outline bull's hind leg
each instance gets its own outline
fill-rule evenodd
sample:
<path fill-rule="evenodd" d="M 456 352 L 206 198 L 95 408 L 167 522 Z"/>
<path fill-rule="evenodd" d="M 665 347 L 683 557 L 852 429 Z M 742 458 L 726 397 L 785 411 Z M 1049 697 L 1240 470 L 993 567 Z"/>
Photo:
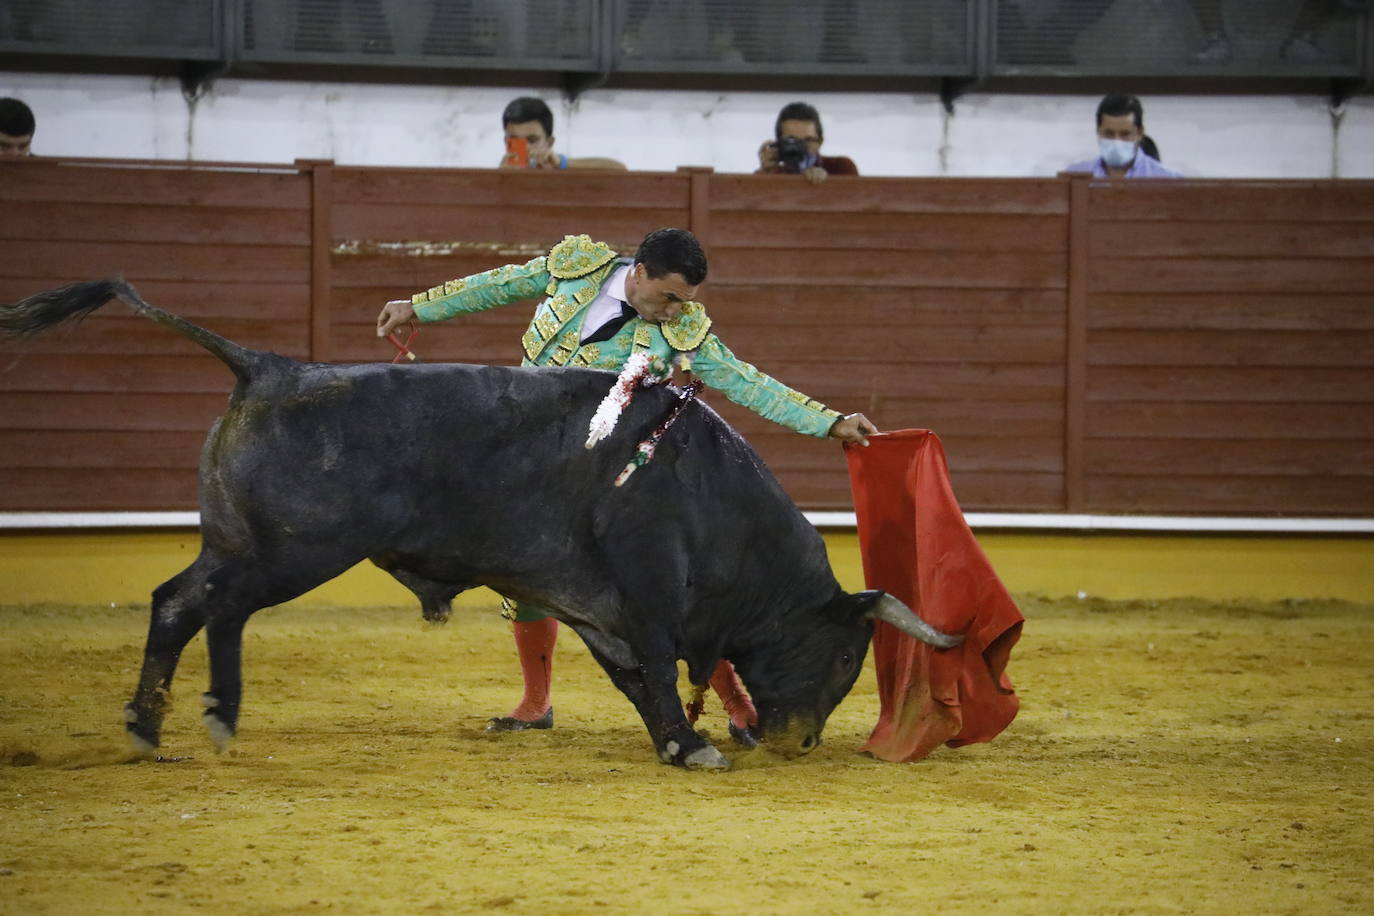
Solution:
<path fill-rule="evenodd" d="M 242 633 L 247 618 L 255 608 L 244 613 L 223 613 L 207 624 L 206 631 L 211 675 L 209 689 L 202 695 L 203 722 L 217 750 L 222 751 L 227 749 L 235 734 L 242 693 L 241 663 Z"/>
<path fill-rule="evenodd" d="M 339 571 L 290 586 L 270 584 L 255 565 L 241 559 L 227 558 L 204 550 L 193 565 L 155 590 L 142 672 L 133 700 L 125 707 L 126 726 L 136 747 L 145 753 L 158 746 L 173 675 L 183 648 L 203 626 L 206 630 L 212 684 L 203 698 L 205 724 L 218 748 L 223 749 L 234 734 L 241 697 L 241 636 L 248 617 L 258 609 L 292 599 Z"/>
<path fill-rule="evenodd" d="M 157 588 L 153 594 L 149 628 L 139 681 L 133 698 L 125 707 L 126 727 L 136 750 L 147 753 L 159 746 L 161 726 L 169 700 L 171 683 L 182 651 L 204 624 L 204 597 L 207 572 L 215 566 L 215 560 L 202 553 L 190 567 Z"/>
<path fill-rule="evenodd" d="M 639 712 L 663 762 L 689 768 L 724 769 L 729 768 L 729 761 L 692 729 L 685 716 L 682 703 L 677 691 L 677 667 L 669 652 L 663 652 L 660 657 L 668 661 L 642 663 L 636 668 L 624 668 L 597 651 L 590 641 L 587 647 L 615 684 L 631 701 Z"/>
<path fill-rule="evenodd" d="M 218 751 L 224 751 L 235 735 L 242 696 L 242 633 L 248 618 L 259 609 L 291 600 L 338 574 L 338 569 L 309 580 L 293 578 L 290 584 L 271 581 L 260 566 L 237 562 L 217 568 L 207 579 L 206 616 L 205 625 L 210 671 L 210 686 L 202 698 L 204 723 Z"/>

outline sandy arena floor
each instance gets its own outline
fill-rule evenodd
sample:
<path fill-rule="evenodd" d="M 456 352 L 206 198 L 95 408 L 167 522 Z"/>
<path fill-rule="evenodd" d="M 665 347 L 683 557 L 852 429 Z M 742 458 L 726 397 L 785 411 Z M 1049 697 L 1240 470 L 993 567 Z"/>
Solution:
<path fill-rule="evenodd" d="M 993 744 L 938 752 L 919 764 L 889 765 L 854 753 L 877 716 L 871 670 L 831 719 L 822 749 L 796 762 L 734 749 L 714 700 L 702 722 L 736 764 L 728 774 L 689 773 L 658 764 L 640 722 L 569 631 L 555 663 L 556 730 L 489 737 L 483 721 L 513 704 L 519 680 L 507 625 L 493 613 L 459 612 L 447 627 L 427 628 L 413 610 L 264 610 L 247 626 L 244 711 L 234 751 L 216 756 L 200 726 L 198 697 L 206 682 L 203 640 L 187 648 L 163 739 L 166 762 L 127 762 L 120 713 L 135 680 L 147 620 L 141 608 L 0 607 L 0 914 L 173 913 L 729 913 L 1306 913 L 1374 913 L 1374 607 L 1327 603 L 1223 606 L 1191 602 L 1122 604 L 1025 599 L 1026 632 L 1009 669 L 1024 703 L 1019 719 Z"/>

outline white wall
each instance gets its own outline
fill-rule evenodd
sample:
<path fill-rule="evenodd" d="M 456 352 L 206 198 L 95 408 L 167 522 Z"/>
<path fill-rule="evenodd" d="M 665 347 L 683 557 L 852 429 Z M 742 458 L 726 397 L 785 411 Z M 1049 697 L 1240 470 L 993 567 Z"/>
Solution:
<path fill-rule="evenodd" d="M 728 173 L 754 170 L 758 144 L 770 135 L 776 112 L 795 95 L 780 93 L 593 90 L 571 105 L 553 92 L 522 89 L 316 83 L 221 79 L 196 103 L 187 103 L 176 80 L 145 77 L 0 73 L 0 94 L 23 98 L 36 112 L 38 127 L 33 148 L 37 155 L 279 162 L 303 158 L 331 158 L 342 164 L 489 167 L 502 153 L 500 110 L 521 93 L 543 95 L 555 112 L 556 147 L 569 155 L 610 155 L 639 170 L 673 170 L 679 165 L 707 165 Z M 1094 154 L 1093 118 L 1098 96 L 968 95 L 948 116 L 934 95 L 836 93 L 795 94 L 817 106 L 825 121 L 827 152 L 852 156 L 865 175 L 1044 176 Z M 1374 178 L 1374 98 L 1359 96 L 1334 117 L 1324 96 L 1153 96 L 1145 98 L 1146 125 L 1171 167 L 1197 177 Z"/>

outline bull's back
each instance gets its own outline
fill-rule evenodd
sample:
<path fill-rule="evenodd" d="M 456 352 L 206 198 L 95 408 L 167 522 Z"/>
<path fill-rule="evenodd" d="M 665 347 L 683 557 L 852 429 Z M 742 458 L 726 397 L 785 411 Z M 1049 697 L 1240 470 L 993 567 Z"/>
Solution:
<path fill-rule="evenodd" d="M 243 514 L 268 512 L 277 517 L 304 515 L 341 523 L 363 515 L 383 526 L 440 503 L 452 505 L 468 501 L 478 486 L 508 476 L 499 472 L 502 457 L 518 451 L 547 452 L 549 400 L 557 399 L 559 386 L 543 384 L 526 370 L 456 364 L 399 367 L 378 365 L 340 366 L 284 362 L 235 391 L 231 405 L 210 435 L 201 461 L 202 501 Z"/>
<path fill-rule="evenodd" d="M 595 569 L 670 553 L 693 557 L 699 579 L 727 581 L 755 561 L 761 548 L 813 554 L 821 542 L 747 443 L 705 405 L 690 405 L 664 437 L 655 458 L 620 487 L 612 485 L 643 439 L 667 416 L 677 398 L 665 388 L 639 389 L 612 435 L 589 450 L 584 446 L 591 417 L 616 379 L 613 373 L 591 370 L 517 368 L 455 364 L 334 366 L 285 362 L 240 392 L 208 442 L 202 466 L 202 499 L 207 531 L 248 541 L 312 532 L 363 556 L 387 549 L 418 555 L 463 556 L 473 569 L 504 569 L 517 576 L 525 566 Z"/>

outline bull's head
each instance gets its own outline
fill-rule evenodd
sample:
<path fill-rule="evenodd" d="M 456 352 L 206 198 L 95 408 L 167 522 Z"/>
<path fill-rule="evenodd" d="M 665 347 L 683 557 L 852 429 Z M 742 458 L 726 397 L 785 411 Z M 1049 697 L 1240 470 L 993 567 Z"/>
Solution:
<path fill-rule="evenodd" d="M 964 636 L 942 633 L 921 619 L 901 601 L 877 590 L 850 595 L 841 591 L 816 614 L 806 615 L 776 633 L 776 639 L 734 660 L 758 710 L 761 739 L 771 749 L 788 756 L 798 756 L 817 748 L 827 717 L 851 689 L 863 665 L 876 620 L 886 621 L 906 634 L 942 650 L 961 644 Z"/>

